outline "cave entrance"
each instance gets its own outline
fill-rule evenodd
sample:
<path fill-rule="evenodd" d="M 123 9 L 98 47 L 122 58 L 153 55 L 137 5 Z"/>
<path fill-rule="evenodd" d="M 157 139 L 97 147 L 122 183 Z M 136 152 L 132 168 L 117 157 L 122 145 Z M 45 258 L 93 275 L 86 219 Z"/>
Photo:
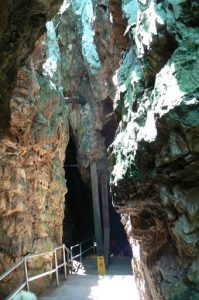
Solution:
<path fill-rule="evenodd" d="M 88 184 L 84 182 L 78 168 L 77 159 L 77 151 L 75 141 L 71 134 L 69 141 L 66 151 L 66 156 L 64 165 L 65 171 L 65 176 L 67 183 L 68 192 L 65 196 L 65 214 L 63 222 L 63 242 L 69 247 L 94 235 L 93 213 L 92 202 L 92 197 L 91 188 Z"/>
<path fill-rule="evenodd" d="M 67 148 L 64 165 L 68 191 L 65 197 L 65 214 L 63 222 L 63 242 L 69 247 L 92 236 L 96 235 L 94 223 L 93 198 L 91 187 L 92 179 L 87 184 L 82 178 L 82 176 L 79 170 L 77 159 L 77 150 L 74 136 L 71 134 Z M 108 186 L 109 177 L 107 173 L 106 167 L 101 168 L 97 167 L 96 172 L 98 186 L 99 196 L 100 216 L 101 220 L 98 226 L 100 226 L 102 230 L 102 240 L 106 262 L 108 262 L 108 257 L 111 255 L 116 255 L 131 256 L 132 254 L 130 246 L 128 242 L 124 228 L 120 220 L 120 216 L 113 208 L 111 195 L 109 191 L 109 184 Z M 106 142 L 108 139 L 106 135 Z"/>

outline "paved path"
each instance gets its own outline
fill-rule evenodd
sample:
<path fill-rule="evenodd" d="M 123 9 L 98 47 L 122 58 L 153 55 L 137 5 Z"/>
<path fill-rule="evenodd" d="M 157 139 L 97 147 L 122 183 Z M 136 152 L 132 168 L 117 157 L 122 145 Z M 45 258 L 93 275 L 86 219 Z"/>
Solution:
<path fill-rule="evenodd" d="M 125 257 L 114 257 L 112 260 L 106 275 L 102 276 L 97 274 L 96 258 L 92 257 L 88 257 L 84 262 L 85 268 L 79 270 L 78 275 L 70 275 L 67 281 L 62 281 L 59 287 L 51 288 L 44 294 L 38 299 L 43 300 L 84 300 L 88 299 L 99 300 L 139 300 L 139 299 L 133 276 L 130 267 L 130 259 Z"/>

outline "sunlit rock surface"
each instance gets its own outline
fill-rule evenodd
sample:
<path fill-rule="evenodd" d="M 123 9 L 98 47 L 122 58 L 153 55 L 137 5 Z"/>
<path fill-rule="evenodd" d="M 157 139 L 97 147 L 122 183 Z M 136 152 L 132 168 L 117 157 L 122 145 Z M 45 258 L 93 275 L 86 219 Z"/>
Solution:
<path fill-rule="evenodd" d="M 63 97 L 63 91 L 60 72 L 60 55 L 53 23 L 47 22 L 47 36 L 43 35 L 37 42 L 35 51 L 25 66 L 18 71 L 16 86 L 13 91 L 10 103 L 11 118 L 9 132 L 0 141 L 0 193 L 1 197 L 0 206 L 0 225 L 1 229 L 0 242 L 0 274 L 29 253 L 39 253 L 52 250 L 54 246 L 62 244 L 62 222 L 64 215 L 64 196 L 66 188 L 63 165 L 65 157 L 65 151 L 68 140 L 68 130 L 67 111 Z M 43 258 L 37 258 L 30 263 L 29 270 L 36 274 L 40 273 L 53 264 L 53 256 L 47 256 Z M 6 295 L 11 288 L 16 287 L 19 279 L 23 280 L 23 270 L 19 268 L 17 274 L 15 272 L 3 282 L 0 288 L 2 294 Z M 42 289 L 45 284 L 37 283 L 37 290 Z"/>
<path fill-rule="evenodd" d="M 110 150 L 113 163 L 113 168 L 111 180 L 115 207 L 122 215 L 122 221 L 126 229 L 133 252 L 133 267 L 142 298 L 157 299 L 199 299 L 199 273 L 198 266 L 199 252 L 198 243 L 199 239 L 198 156 L 198 123 L 199 110 L 198 106 L 199 88 L 198 74 L 199 62 L 198 25 L 199 8 L 196 1 L 137 1 L 137 19 L 131 25 L 129 32 L 132 47 L 127 51 L 124 59 L 114 78 L 117 91 L 115 102 L 115 110 L 119 117 L 120 121 L 116 136 Z M 133 8 L 135 1 L 125 1 L 125 5 L 129 5 Z"/>

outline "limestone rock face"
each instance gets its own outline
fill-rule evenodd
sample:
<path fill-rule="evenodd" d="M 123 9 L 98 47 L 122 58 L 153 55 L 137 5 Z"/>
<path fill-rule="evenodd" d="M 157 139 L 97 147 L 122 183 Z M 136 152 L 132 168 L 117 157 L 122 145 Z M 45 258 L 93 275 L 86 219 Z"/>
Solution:
<path fill-rule="evenodd" d="M 115 109 L 121 119 L 116 136 L 111 148 L 111 155 L 114 163 L 111 180 L 115 207 L 122 215 L 122 221 L 126 229 L 133 252 L 133 267 L 141 294 L 144 299 L 199 299 L 198 246 L 199 234 L 198 167 L 198 119 L 199 113 L 198 90 L 199 86 L 198 75 L 199 60 L 198 33 L 198 4 L 194 1 L 137 1 L 137 18 L 135 22 L 130 24 L 129 33 L 132 47 L 126 52 L 126 56 L 116 74 L 115 81 L 117 88 L 117 93 L 115 101 Z M 135 1 L 124 1 L 124 7 L 129 5 L 133 8 Z"/>
<path fill-rule="evenodd" d="M 17 0 L 14 1 L 10 0 L 2 0 L 0 4 L 0 85 L 4 87 L 1 91 L 0 96 L 1 107 L 0 116 L 0 132 L 2 136 L 9 127 L 10 115 L 10 111 L 9 104 L 12 90 L 15 85 L 18 71 L 20 67 L 30 55 L 34 48 L 34 45 L 36 41 L 45 30 L 45 24 L 49 19 L 53 17 L 58 10 L 63 0 L 35 0 L 31 1 Z"/>
<path fill-rule="evenodd" d="M 47 22 L 47 36 L 43 35 L 37 42 L 36 49 L 25 66 L 20 68 L 18 72 L 16 85 L 12 93 L 10 104 L 11 118 L 9 131 L 0 141 L 0 225 L 1 229 L 0 242 L 0 274 L 29 253 L 39 253 L 52 250 L 54 246 L 62 244 L 62 223 L 64 216 L 64 196 L 66 189 L 65 176 L 63 167 L 66 146 L 68 141 L 68 131 L 67 110 L 65 106 L 60 78 L 60 57 L 53 22 Z M 53 263 L 53 257 L 46 257 L 33 260 L 29 269 L 38 274 Z M 15 273 L 0 286 L 1 295 L 8 294 L 9 290 L 16 285 L 23 273 L 20 268 L 17 274 Z M 13 277 L 15 280 L 13 285 Z"/>

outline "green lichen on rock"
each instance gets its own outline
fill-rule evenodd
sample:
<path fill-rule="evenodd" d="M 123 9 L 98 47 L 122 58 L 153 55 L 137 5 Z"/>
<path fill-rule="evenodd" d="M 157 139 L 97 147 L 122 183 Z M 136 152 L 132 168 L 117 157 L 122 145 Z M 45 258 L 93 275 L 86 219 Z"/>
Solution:
<path fill-rule="evenodd" d="M 86 62 L 88 63 L 91 74 L 95 75 L 97 71 L 98 71 L 101 65 L 98 53 L 97 54 L 96 46 L 94 42 L 94 31 L 93 27 L 94 17 L 95 19 L 93 4 L 91 0 L 82 0 L 84 1 L 74 0 L 76 1 L 72 1 L 72 4 L 74 12 L 78 17 L 77 21 L 77 25 L 79 25 L 80 30 L 79 34 L 81 39 L 82 51 L 83 56 Z"/>
<path fill-rule="evenodd" d="M 170 279 L 161 279 L 154 289 L 150 282 L 149 287 L 153 299 L 158 299 L 162 297 L 166 299 L 197 299 L 198 285 L 198 273 L 196 269 L 198 254 L 198 189 L 197 185 L 198 177 L 198 141 L 199 100 L 198 72 L 199 68 L 198 23 L 192 8 L 198 4 L 185 1 L 169 1 L 137 1 L 137 24 L 128 31 L 131 39 L 131 49 L 127 51 L 115 76 L 114 82 L 117 88 L 114 106 L 120 120 L 115 139 L 110 149 L 113 162 L 111 181 L 115 206 L 119 211 L 131 215 L 131 227 L 127 227 L 127 231 L 132 230 L 129 234 L 129 240 L 134 244 L 138 243 L 144 254 L 147 270 L 143 271 L 143 276 L 151 281 L 158 275 L 158 271 L 152 267 L 158 264 L 161 271 L 160 257 L 164 259 L 164 247 L 173 248 L 165 236 L 170 236 L 175 245 L 173 252 L 178 259 L 174 265 L 181 270 L 178 280 L 171 279 L 174 274 L 174 269 L 167 273 Z M 147 242 L 143 237 L 146 233 L 144 229 L 145 220 L 152 224 L 162 238 L 162 248 L 156 243 L 153 234 Z M 157 216 L 153 218 L 153 212 L 158 208 L 160 214 L 165 215 L 165 219 L 157 225 Z M 150 245 L 157 248 L 157 255 L 150 257 Z M 160 230 L 166 221 L 168 229 Z M 123 1 L 123 6 L 129 5 L 129 1 Z M 186 279 L 190 270 L 190 281 Z M 174 282 L 169 284 L 168 280 Z"/>

